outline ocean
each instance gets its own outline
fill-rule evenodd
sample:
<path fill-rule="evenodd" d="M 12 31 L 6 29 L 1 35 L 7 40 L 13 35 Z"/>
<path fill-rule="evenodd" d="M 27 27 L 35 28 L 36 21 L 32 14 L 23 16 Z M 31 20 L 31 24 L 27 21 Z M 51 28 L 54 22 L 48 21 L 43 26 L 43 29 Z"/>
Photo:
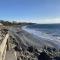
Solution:
<path fill-rule="evenodd" d="M 32 25 L 24 26 L 23 29 L 29 33 L 34 35 L 39 38 L 43 38 L 44 40 L 49 41 L 57 45 L 58 48 L 60 48 L 60 24 L 30 24 Z"/>

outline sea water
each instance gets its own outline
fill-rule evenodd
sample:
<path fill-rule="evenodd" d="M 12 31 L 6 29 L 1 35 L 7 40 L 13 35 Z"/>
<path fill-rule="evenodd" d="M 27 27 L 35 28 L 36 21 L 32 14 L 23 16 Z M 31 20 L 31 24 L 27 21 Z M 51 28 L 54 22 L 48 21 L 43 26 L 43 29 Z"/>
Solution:
<path fill-rule="evenodd" d="M 33 24 L 23 27 L 23 29 L 31 34 L 32 34 L 40 38 L 42 38 L 47 41 L 49 41 L 55 44 L 60 48 L 60 24 Z"/>

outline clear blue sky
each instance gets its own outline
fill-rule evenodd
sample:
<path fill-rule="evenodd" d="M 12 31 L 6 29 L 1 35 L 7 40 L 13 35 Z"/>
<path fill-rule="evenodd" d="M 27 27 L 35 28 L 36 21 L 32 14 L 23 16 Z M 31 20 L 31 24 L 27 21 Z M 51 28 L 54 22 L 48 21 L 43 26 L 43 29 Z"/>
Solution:
<path fill-rule="evenodd" d="M 0 19 L 7 20 L 5 19 L 9 20 L 10 19 L 12 20 L 16 19 L 14 20 L 19 19 L 17 20 L 22 19 L 22 20 L 25 19 L 25 20 L 28 19 L 30 20 L 32 17 L 32 19 L 43 18 L 57 18 L 55 17 L 59 18 L 60 16 L 60 0 L 0 0 Z"/>

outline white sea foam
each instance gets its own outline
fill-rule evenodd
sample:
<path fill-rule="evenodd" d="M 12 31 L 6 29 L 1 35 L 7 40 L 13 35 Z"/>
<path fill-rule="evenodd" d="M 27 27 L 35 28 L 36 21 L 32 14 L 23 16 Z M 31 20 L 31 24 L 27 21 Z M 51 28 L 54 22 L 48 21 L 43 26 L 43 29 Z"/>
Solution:
<path fill-rule="evenodd" d="M 34 29 L 26 28 L 26 27 L 25 25 L 22 29 L 36 36 L 40 38 L 43 38 L 45 42 L 45 40 L 48 41 L 46 40 L 50 41 L 55 44 L 59 47 L 60 47 L 60 37 L 52 36 L 51 34 L 47 34 L 41 31 L 38 31 Z"/>

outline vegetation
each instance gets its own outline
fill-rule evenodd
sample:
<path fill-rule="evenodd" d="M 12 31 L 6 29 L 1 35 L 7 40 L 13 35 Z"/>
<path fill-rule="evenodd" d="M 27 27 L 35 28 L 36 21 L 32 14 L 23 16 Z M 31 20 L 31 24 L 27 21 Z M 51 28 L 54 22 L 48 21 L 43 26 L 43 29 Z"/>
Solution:
<path fill-rule="evenodd" d="M 9 26 L 20 25 L 22 26 L 27 25 L 31 25 L 32 23 L 20 22 L 13 21 L 13 22 L 6 21 L 2 20 L 0 20 L 0 24 L 1 23 L 5 26 Z"/>

